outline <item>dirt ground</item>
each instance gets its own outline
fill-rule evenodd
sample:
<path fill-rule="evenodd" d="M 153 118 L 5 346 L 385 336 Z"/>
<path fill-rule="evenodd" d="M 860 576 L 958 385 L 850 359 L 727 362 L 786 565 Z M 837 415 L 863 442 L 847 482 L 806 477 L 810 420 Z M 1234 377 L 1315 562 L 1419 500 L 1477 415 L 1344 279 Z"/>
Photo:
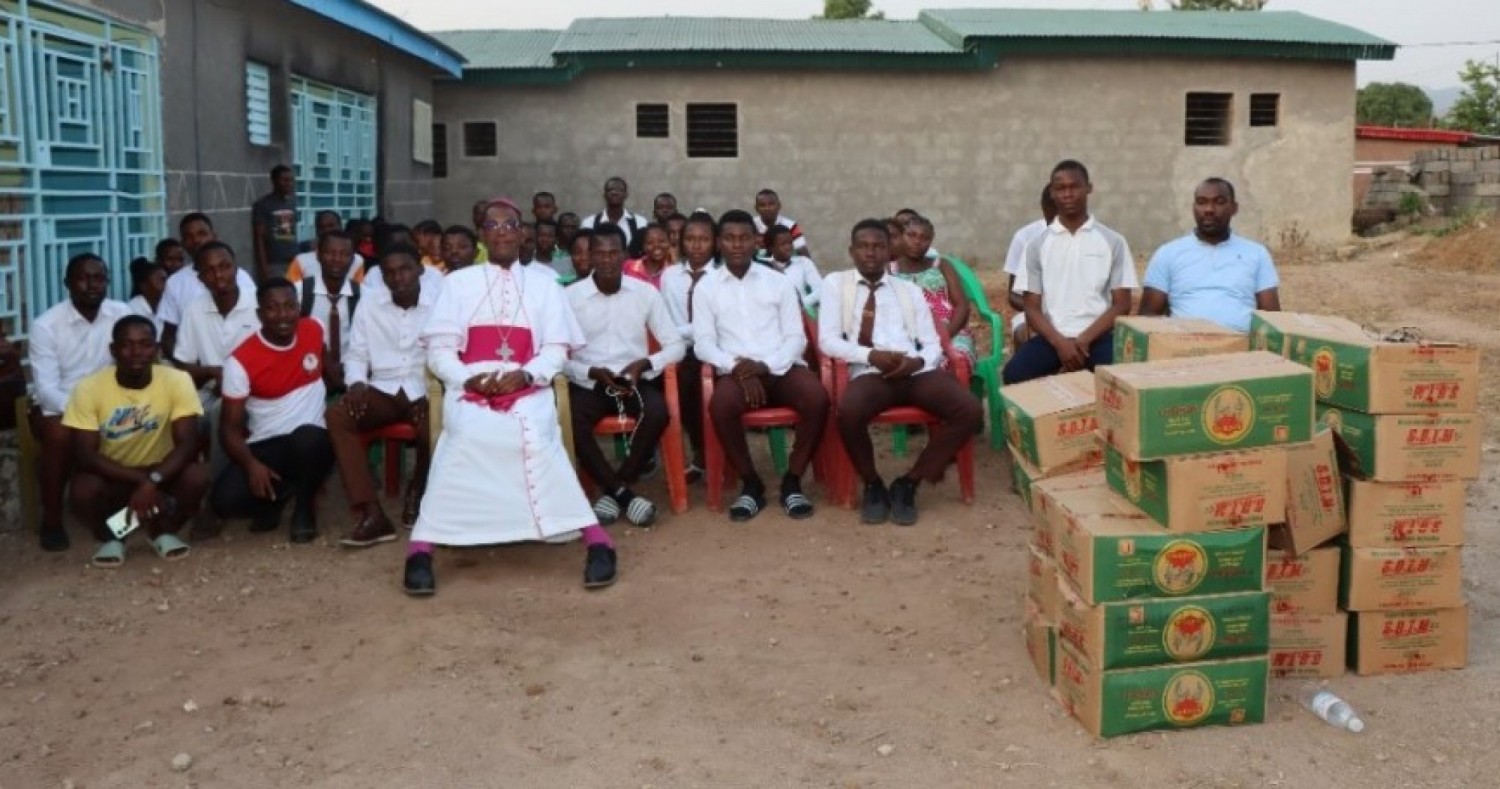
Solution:
<path fill-rule="evenodd" d="M 923 521 L 917 528 L 863 527 L 852 513 L 825 506 L 814 521 L 793 523 L 773 511 L 742 527 L 696 507 L 648 532 L 618 529 L 623 576 L 615 587 L 595 594 L 581 590 L 581 547 L 532 545 L 440 553 L 438 597 L 411 601 L 398 590 L 402 550 L 395 545 L 348 553 L 326 539 L 307 547 L 235 526 L 179 564 L 163 564 L 138 543 L 123 570 L 89 570 L 80 534 L 70 554 L 42 555 L 29 533 L 0 535 L 0 787 L 480 787 L 935 786 L 1238 787 L 1493 786 L 1500 767 L 1495 732 L 1500 729 L 1499 425 L 1492 423 L 1482 480 L 1472 486 L 1465 586 L 1472 613 L 1469 669 L 1406 677 L 1342 678 L 1329 684 L 1362 711 L 1369 729 L 1357 737 L 1326 726 L 1295 706 L 1291 683 L 1274 683 L 1267 725 L 1094 740 L 1063 714 L 1033 673 L 1020 639 L 1027 520 L 1008 485 L 1006 460 L 983 448 L 979 500 L 970 508 L 956 502 L 956 482 L 922 492 Z M 1500 395 L 1500 271 L 1432 259 L 1431 238 L 1408 238 L 1282 267 L 1287 309 L 1335 313 L 1380 326 L 1421 325 L 1430 336 L 1466 340 L 1485 347 L 1484 411 L 1494 415 Z M 324 501 L 324 534 L 341 529 L 337 493 Z M 172 770 L 178 753 L 193 759 L 187 771 Z"/>

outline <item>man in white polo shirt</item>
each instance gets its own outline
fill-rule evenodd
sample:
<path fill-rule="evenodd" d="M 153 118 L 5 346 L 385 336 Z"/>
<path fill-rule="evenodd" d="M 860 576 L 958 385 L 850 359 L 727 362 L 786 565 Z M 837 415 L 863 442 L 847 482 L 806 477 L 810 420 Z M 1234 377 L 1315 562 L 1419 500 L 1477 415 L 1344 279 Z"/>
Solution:
<path fill-rule="evenodd" d="M 210 498 L 213 511 L 221 518 L 252 517 L 252 532 L 274 531 L 286 501 L 296 499 L 289 539 L 294 543 L 307 543 L 316 539 L 315 496 L 335 461 L 324 419 L 326 391 L 322 376 L 324 328 L 313 319 L 300 317 L 295 286 L 279 276 L 263 283 L 256 294 L 261 329 L 238 346 L 224 364 L 220 438 L 231 463 L 216 477 Z"/>
<path fill-rule="evenodd" d="M 1034 336 L 1018 348 L 1001 373 L 1005 384 L 1018 383 L 1062 372 L 1074 371 L 1112 363 L 1114 319 L 1129 314 L 1137 279 L 1126 239 L 1089 215 L 1088 200 L 1092 187 L 1084 164 L 1067 159 L 1053 168 L 1049 187 L 1059 212 L 1043 237 L 1027 247 L 1025 314 Z"/>
<path fill-rule="evenodd" d="M 1050 184 L 1043 187 L 1039 205 L 1042 217 L 1016 230 L 1010 243 L 1005 261 L 1004 272 L 1008 277 L 1008 302 L 1015 313 L 1011 322 L 1012 343 L 1017 348 L 1031 336 L 1026 326 L 1024 303 L 1026 254 L 1027 246 L 1043 237 L 1057 213 L 1056 202 L 1051 198 Z"/>
<path fill-rule="evenodd" d="M 197 253 L 208 244 L 217 240 L 211 221 L 205 214 L 195 212 L 186 215 L 180 220 L 179 229 L 183 246 L 192 264 L 180 269 L 169 277 L 156 313 L 163 326 L 161 344 L 163 358 L 172 358 L 177 336 L 187 307 L 206 291 L 197 269 Z M 236 274 L 238 285 L 244 291 L 254 293 L 255 281 L 241 268 Z"/>
<path fill-rule="evenodd" d="M 613 224 L 620 228 L 626 239 L 627 248 L 633 256 L 640 254 L 644 230 L 652 221 L 648 218 L 630 211 L 624 206 L 628 196 L 628 185 L 623 178 L 616 176 L 608 179 L 604 186 L 603 195 L 605 202 L 605 208 L 599 212 L 583 219 L 581 228 L 593 229 L 602 224 Z"/>
<path fill-rule="evenodd" d="M 657 289 L 639 279 L 622 276 L 624 240 L 618 229 L 608 225 L 596 228 L 590 242 L 593 267 L 591 277 L 566 290 L 567 299 L 586 339 L 562 367 L 568 377 L 575 453 L 580 467 L 603 492 L 592 506 L 602 525 L 613 524 L 623 513 L 633 526 L 648 527 L 655 521 L 656 506 L 630 489 L 656 453 L 658 442 L 669 425 L 669 417 L 660 381 L 661 372 L 684 357 L 684 344 Z M 627 456 L 618 468 L 611 467 L 592 432 L 599 420 L 622 413 L 639 420 L 630 438 Z M 648 355 L 648 340 L 654 336 L 661 350 Z"/>
<path fill-rule="evenodd" d="M 1152 257 L 1145 275 L 1140 314 L 1206 319 L 1240 332 L 1248 332 L 1253 310 L 1279 311 L 1279 278 L 1270 255 L 1263 245 L 1231 232 L 1231 222 L 1238 208 L 1233 184 L 1223 178 L 1208 178 L 1194 192 L 1194 231 L 1159 248 Z"/>
<path fill-rule="evenodd" d="M 742 493 L 729 507 L 730 520 L 741 522 L 755 517 L 765 506 L 765 484 L 753 465 L 741 418 L 746 411 L 771 406 L 791 408 L 797 412 L 794 445 L 780 488 L 780 502 L 785 512 L 796 520 L 813 516 L 814 506 L 801 489 L 801 477 L 811 462 L 828 416 L 829 398 L 816 373 L 809 370 L 803 359 L 806 343 L 801 298 L 791 280 L 772 268 L 753 264 L 756 236 L 753 216 L 743 210 L 730 210 L 719 219 L 719 248 L 724 266 L 707 274 L 694 293 L 692 321 L 695 353 L 702 362 L 714 366 L 717 376 L 707 411 L 728 462 L 742 480 Z"/>

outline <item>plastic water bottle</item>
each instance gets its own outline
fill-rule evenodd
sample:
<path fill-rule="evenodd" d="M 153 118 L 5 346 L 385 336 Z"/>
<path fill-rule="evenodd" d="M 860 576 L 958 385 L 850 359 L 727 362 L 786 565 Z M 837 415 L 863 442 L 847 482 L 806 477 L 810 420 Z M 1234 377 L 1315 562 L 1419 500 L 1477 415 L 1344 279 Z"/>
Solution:
<path fill-rule="evenodd" d="M 1355 733 L 1364 731 L 1364 722 L 1350 705 L 1332 692 L 1313 688 L 1302 695 L 1302 704 L 1315 715 L 1331 725 Z"/>

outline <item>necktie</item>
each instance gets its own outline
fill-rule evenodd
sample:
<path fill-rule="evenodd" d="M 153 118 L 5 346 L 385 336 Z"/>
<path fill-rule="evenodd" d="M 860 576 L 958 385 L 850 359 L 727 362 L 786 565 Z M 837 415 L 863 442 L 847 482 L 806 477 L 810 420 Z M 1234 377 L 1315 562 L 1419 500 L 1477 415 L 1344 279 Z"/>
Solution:
<path fill-rule="evenodd" d="M 869 294 L 862 312 L 858 340 L 858 345 L 873 348 L 873 335 L 876 305 L 876 292 L 880 284 L 869 285 Z"/>
<path fill-rule="evenodd" d="M 694 270 L 690 269 L 689 274 L 691 281 L 687 296 L 688 307 L 687 308 L 688 320 L 691 322 L 693 318 L 693 296 L 695 288 L 702 276 L 706 273 L 706 269 Z"/>
<path fill-rule="evenodd" d="M 335 360 L 341 361 L 340 353 L 341 349 L 341 326 L 338 303 L 342 293 L 329 293 L 330 309 L 328 324 L 329 340 L 329 348 Z"/>

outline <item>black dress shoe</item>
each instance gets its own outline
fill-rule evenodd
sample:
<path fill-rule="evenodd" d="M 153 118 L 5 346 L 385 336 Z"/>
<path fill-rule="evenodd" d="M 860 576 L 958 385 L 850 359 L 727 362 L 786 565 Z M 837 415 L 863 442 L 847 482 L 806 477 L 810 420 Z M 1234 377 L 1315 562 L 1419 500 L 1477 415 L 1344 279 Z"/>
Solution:
<path fill-rule="evenodd" d="M 432 566 L 432 554 L 423 552 L 409 555 L 405 563 L 403 587 L 408 595 L 417 597 L 430 596 L 434 595 L 436 587 L 435 576 Z"/>
<path fill-rule="evenodd" d="M 42 527 L 39 533 L 39 541 L 41 549 L 48 552 L 60 552 L 67 551 L 70 547 L 70 540 L 65 527 L 50 528 Z"/>
<path fill-rule="evenodd" d="M 860 512 L 862 524 L 882 524 L 888 521 L 891 505 L 889 493 L 883 482 L 877 480 L 876 482 L 866 483 L 864 487 L 863 499 Z"/>
<path fill-rule="evenodd" d="M 916 524 L 918 517 L 916 502 L 917 482 L 904 476 L 893 481 L 890 487 L 891 513 L 891 519 L 896 525 L 908 526 Z"/>
<path fill-rule="evenodd" d="M 617 577 L 617 555 L 615 549 L 601 544 L 588 546 L 584 574 L 584 588 L 589 589 L 595 589 L 607 587 L 613 584 Z"/>
<path fill-rule="evenodd" d="M 317 539 L 318 533 L 314 511 L 310 508 L 304 509 L 299 507 L 294 513 L 290 528 L 289 538 L 292 543 L 303 544 L 312 542 Z"/>

